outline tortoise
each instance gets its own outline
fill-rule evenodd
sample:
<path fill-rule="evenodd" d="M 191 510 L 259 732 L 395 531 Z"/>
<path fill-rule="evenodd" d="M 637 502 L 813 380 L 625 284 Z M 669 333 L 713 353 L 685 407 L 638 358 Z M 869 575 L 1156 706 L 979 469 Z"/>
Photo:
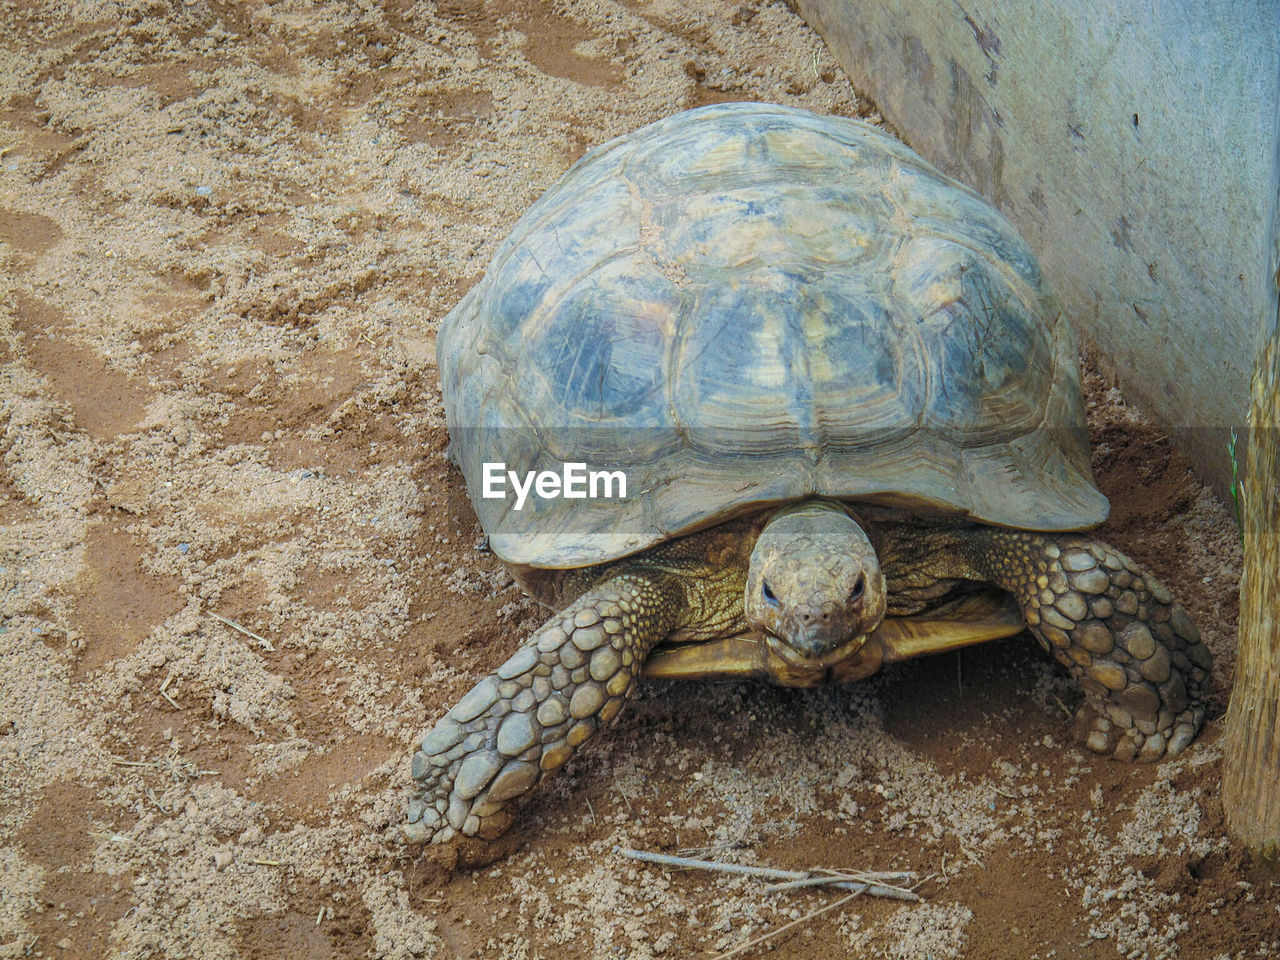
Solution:
<path fill-rule="evenodd" d="M 1145 762 L 1181 753 L 1202 725 L 1211 657 L 1192 622 L 1167 589 L 1122 553 L 1081 532 L 1105 520 L 1110 504 L 1093 484 L 1074 337 L 1026 244 L 995 209 L 881 130 L 855 120 L 758 103 L 730 103 L 684 111 L 590 150 L 518 222 L 481 279 L 440 325 L 437 354 L 451 446 L 490 546 L 528 593 L 558 611 L 507 660 L 477 684 L 422 739 L 412 759 L 413 790 L 404 831 L 410 841 L 492 840 L 512 824 L 515 800 L 558 769 L 617 713 L 641 677 L 750 676 L 799 687 L 863 679 L 886 663 L 1029 631 L 1085 689 L 1080 721 L 1088 750 Z M 522 500 L 502 483 L 507 468 L 529 494 L 535 476 L 552 476 Z M 596 478 L 622 478 L 610 494 Z"/>

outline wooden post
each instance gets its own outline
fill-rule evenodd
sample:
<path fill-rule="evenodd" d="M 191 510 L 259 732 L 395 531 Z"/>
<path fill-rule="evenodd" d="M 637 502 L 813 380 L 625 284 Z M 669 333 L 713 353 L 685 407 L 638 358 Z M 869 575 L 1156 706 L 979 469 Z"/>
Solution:
<path fill-rule="evenodd" d="M 1222 797 L 1229 829 L 1239 841 L 1267 861 L 1280 865 L 1280 442 L 1280 327 L 1274 329 L 1259 356 L 1253 377 L 1248 454 L 1246 459 L 1242 513 L 1244 532 L 1244 565 L 1240 612 L 1239 650 L 1227 721 Z"/>

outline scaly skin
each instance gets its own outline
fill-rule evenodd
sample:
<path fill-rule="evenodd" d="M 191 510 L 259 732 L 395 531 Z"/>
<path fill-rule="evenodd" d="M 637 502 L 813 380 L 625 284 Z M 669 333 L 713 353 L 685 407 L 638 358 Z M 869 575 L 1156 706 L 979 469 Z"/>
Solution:
<path fill-rule="evenodd" d="M 960 552 L 988 579 L 1015 595 L 1032 633 L 1083 686 L 1087 699 L 1079 714 L 1088 731 L 1085 744 L 1090 750 L 1125 760 L 1153 761 L 1180 754 L 1196 735 L 1203 721 L 1212 657 L 1186 613 L 1174 603 L 1171 593 L 1125 555 L 1099 541 L 1081 535 L 1048 535 L 975 527 L 964 536 Z"/>
<path fill-rule="evenodd" d="M 462 699 L 423 739 L 413 758 L 414 793 L 405 830 L 409 841 L 444 843 L 468 837 L 494 839 L 510 825 L 514 801 L 566 763 L 576 749 L 619 713 L 653 647 L 672 636 L 688 642 L 738 634 L 750 626 L 744 614 L 744 594 L 760 588 L 760 571 L 746 561 L 759 537 L 770 529 L 761 517 L 670 542 L 638 558 L 579 572 L 569 592 L 585 591 L 536 632 L 521 649 Z M 858 508 L 858 516 L 878 554 L 883 581 L 873 555 L 859 559 L 873 588 L 884 582 L 888 597 L 875 601 L 897 616 L 924 611 L 962 581 L 990 582 L 1014 595 L 1032 633 L 1081 684 L 1087 696 L 1081 711 L 1088 749 L 1124 760 L 1152 761 L 1181 753 L 1202 724 L 1211 657 L 1193 624 L 1164 588 L 1124 555 L 1100 542 L 1079 534 L 1044 534 L 908 518 L 894 511 Z M 819 552 L 806 562 L 822 566 L 824 544 L 849 544 L 847 511 L 827 509 L 837 536 L 823 542 L 820 520 L 812 533 L 785 542 Z M 793 593 L 807 603 L 808 568 L 790 569 L 773 556 L 769 570 L 782 596 Z M 832 590 L 846 591 L 849 573 L 842 568 Z M 874 629 L 864 616 L 856 629 Z"/>
<path fill-rule="evenodd" d="M 672 630 L 684 605 L 683 591 L 675 575 L 639 567 L 591 589 L 537 631 L 520 650 L 470 692 L 423 739 L 412 763 L 417 786 L 404 831 L 410 841 L 446 843 L 459 834 L 491 839 L 505 831 L 512 817 L 509 803 L 565 764 L 575 750 L 615 716 L 632 690 L 649 650 Z"/>

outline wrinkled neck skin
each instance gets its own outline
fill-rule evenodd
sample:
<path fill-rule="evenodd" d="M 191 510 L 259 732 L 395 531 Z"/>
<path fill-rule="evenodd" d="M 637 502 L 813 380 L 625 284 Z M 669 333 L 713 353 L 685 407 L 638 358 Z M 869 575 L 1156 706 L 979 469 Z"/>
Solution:
<path fill-rule="evenodd" d="M 832 500 L 814 499 L 783 508 L 769 518 L 756 540 L 750 557 L 744 597 L 744 612 L 749 625 L 762 631 L 773 649 L 796 664 L 832 659 L 833 653 L 844 657 L 860 646 L 884 618 L 886 585 L 875 550 L 861 525 L 845 505 Z"/>

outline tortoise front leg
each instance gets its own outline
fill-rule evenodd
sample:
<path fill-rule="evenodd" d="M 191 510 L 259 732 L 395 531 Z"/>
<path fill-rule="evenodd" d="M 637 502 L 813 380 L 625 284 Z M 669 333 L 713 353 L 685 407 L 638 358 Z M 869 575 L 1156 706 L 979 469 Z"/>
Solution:
<path fill-rule="evenodd" d="M 404 831 L 409 841 L 445 843 L 460 835 L 491 840 L 501 834 L 515 817 L 510 803 L 565 764 L 576 749 L 616 715 L 635 685 L 648 651 L 670 632 L 683 606 L 683 592 L 670 576 L 647 571 L 620 574 L 594 587 L 537 630 L 521 649 L 470 691 L 422 739 L 411 764 L 415 784 Z"/>
<path fill-rule="evenodd" d="M 1196 628 L 1168 590 L 1122 553 L 1096 540 L 1076 534 L 1053 535 L 980 528 L 972 533 L 968 559 L 996 584 L 1014 594 L 1032 632 L 1084 687 L 1088 698 L 1080 714 L 1088 729 L 1086 745 L 1093 752 L 1149 762 L 1181 753 L 1201 727 L 1212 659 Z"/>

